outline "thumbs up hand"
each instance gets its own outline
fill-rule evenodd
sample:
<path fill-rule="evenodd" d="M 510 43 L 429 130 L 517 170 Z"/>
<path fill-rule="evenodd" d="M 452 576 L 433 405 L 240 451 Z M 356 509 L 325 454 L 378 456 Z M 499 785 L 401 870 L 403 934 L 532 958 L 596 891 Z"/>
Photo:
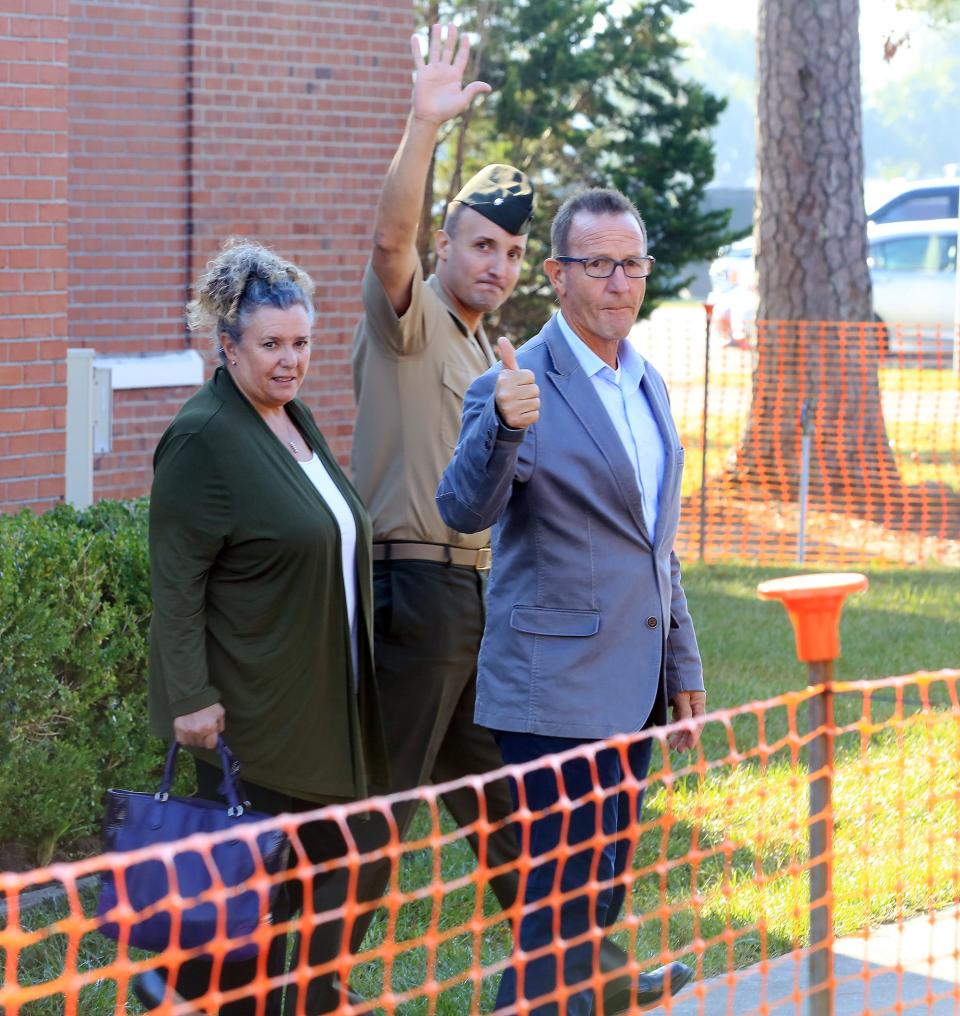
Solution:
<path fill-rule="evenodd" d="M 518 368 L 515 349 L 506 337 L 501 337 L 497 344 L 502 363 L 502 368 L 496 381 L 495 396 L 496 408 L 503 425 L 513 429 L 525 429 L 538 420 L 540 405 L 539 390 L 532 371 Z"/>

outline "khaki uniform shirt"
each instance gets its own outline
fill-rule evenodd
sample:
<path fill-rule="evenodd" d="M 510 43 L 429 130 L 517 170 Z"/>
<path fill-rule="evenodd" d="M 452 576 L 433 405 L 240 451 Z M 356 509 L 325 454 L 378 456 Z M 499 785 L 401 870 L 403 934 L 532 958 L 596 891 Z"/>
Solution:
<path fill-rule="evenodd" d="M 458 440 L 464 393 L 472 382 L 496 361 L 482 326 L 474 337 L 454 310 L 435 275 L 424 281 L 419 264 L 412 283 L 410 306 L 400 319 L 369 262 L 362 283 L 364 314 L 355 332 L 353 358 L 354 385 L 357 407 L 352 459 L 355 485 L 371 516 L 374 541 L 430 542 L 474 549 L 489 545 L 489 531 L 465 535 L 450 529 L 440 518 L 435 499 L 437 487 Z"/>

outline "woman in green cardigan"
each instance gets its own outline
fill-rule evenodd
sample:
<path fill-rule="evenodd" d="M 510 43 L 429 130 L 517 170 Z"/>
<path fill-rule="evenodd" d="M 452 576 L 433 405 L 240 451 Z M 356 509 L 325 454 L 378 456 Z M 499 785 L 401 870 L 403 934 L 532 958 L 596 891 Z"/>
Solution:
<path fill-rule="evenodd" d="M 214 748 L 220 732 L 243 765 L 243 780 L 253 808 L 273 814 L 311 810 L 322 804 L 359 799 L 385 786 L 385 764 L 372 657 L 371 533 L 365 509 L 328 448 L 307 407 L 296 398 L 310 362 L 313 282 L 305 272 L 256 243 L 229 240 L 200 280 L 187 314 L 190 327 L 215 334 L 222 363 L 208 382 L 187 401 L 163 435 L 155 453 L 149 534 L 153 606 L 150 640 L 149 708 L 152 732 L 164 738 L 174 737 L 197 756 L 198 795 L 215 799 L 222 776 Z M 314 864 L 343 855 L 346 845 L 334 822 L 311 822 L 297 830 L 303 849 Z M 333 976 L 313 979 L 299 1008 L 287 990 L 287 1011 L 335 1012 L 339 1000 Z M 211 962 L 197 958 L 184 963 L 176 974 L 176 991 L 185 998 L 199 998 L 210 989 Z M 340 952 L 341 925 L 330 921 L 312 933 L 308 959 L 311 967 L 330 960 Z M 254 980 L 257 960 L 224 964 L 219 988 L 234 989 Z M 299 908 L 301 883 L 292 879 L 272 917 L 277 923 Z M 285 935 L 279 935 L 268 957 L 268 975 L 283 974 Z M 223 1005 L 223 1016 L 242 1016 L 259 1011 L 252 997 Z M 280 991 L 273 991 L 266 1012 L 279 1012 Z"/>

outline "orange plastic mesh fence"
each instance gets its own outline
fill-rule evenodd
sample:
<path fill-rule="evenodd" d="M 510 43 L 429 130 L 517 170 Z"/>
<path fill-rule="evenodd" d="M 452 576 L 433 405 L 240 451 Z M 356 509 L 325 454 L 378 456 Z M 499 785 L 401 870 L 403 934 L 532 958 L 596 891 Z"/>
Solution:
<path fill-rule="evenodd" d="M 611 932 L 629 957 L 626 967 L 594 970 L 591 985 L 602 996 L 606 982 L 677 958 L 695 967 L 698 980 L 664 1007 L 674 1014 L 806 1011 L 809 870 L 806 747 L 813 736 L 828 733 L 834 740 L 832 839 L 832 861 L 833 989 L 862 998 L 864 1013 L 901 1012 L 908 1004 L 928 1012 L 939 999 L 960 1005 L 960 706 L 956 670 L 807 689 L 705 717 L 697 750 L 676 756 L 664 750 L 666 729 L 653 731 L 654 755 L 648 779 L 605 788 L 597 781 L 596 752 L 612 746 L 626 760 L 630 739 L 619 738 L 545 761 L 562 783 L 562 761 L 585 758 L 594 777 L 588 799 L 596 804 L 620 790 L 646 793 L 641 823 L 627 830 L 635 861 L 622 875 L 628 905 Z M 301 989 L 292 1011 L 309 1012 L 303 991 L 311 979 L 334 972 L 368 1001 L 343 1000 L 338 1011 L 458 1014 L 492 1011 L 497 981 L 504 967 L 536 958 L 512 954 L 510 921 L 518 919 L 523 901 L 502 913 L 487 886 L 498 871 L 487 859 L 494 828 L 485 815 L 485 790 L 498 773 L 415 792 L 423 804 L 407 842 L 399 842 L 389 797 L 273 820 L 285 829 L 296 851 L 295 863 L 283 877 L 258 871 L 251 881 L 265 904 L 271 883 L 290 877 L 306 886 L 319 876 L 333 879 L 342 897 L 329 913 L 318 913 L 308 892 L 302 914 L 276 924 L 262 923 L 250 938 L 261 946 L 258 974 L 245 987 L 208 993 L 193 1006 L 172 1002 L 166 1013 L 212 1012 L 229 999 L 253 998 L 252 1012 L 263 1013 L 270 985 Z M 22 874 L 0 874 L 3 911 L 0 935 L 0 1011 L 9 1016 L 44 1013 L 97 1014 L 139 1010 L 130 993 L 132 977 L 159 964 L 174 969 L 197 952 L 173 947 L 161 956 L 139 953 L 126 946 L 132 916 L 123 898 L 113 916 L 124 930 L 117 945 L 98 934 L 92 873 L 112 868 L 121 887 L 128 866 L 149 856 L 161 859 L 175 887 L 174 851 L 195 851 L 208 859 L 217 836 L 127 855 L 114 854 Z M 318 964 L 294 949 L 291 969 L 269 981 L 263 956 L 271 938 L 338 926 L 341 944 L 365 909 L 381 907 L 359 953 L 339 946 Z M 390 887 L 383 899 L 357 904 L 358 872 L 366 859 L 354 834 L 364 812 L 383 818 L 386 843 L 374 853 L 393 862 Z M 337 828 L 345 845 L 342 855 L 311 865 L 300 839 L 318 820 Z M 454 827 L 440 805 L 441 794 L 459 787 L 475 797 L 478 817 L 468 830 Z M 806 729 L 806 703 L 826 690 L 833 694 L 833 726 L 827 731 Z M 531 766 L 503 770 L 518 779 L 519 807 L 513 818 L 525 844 L 535 815 L 526 805 L 523 778 Z M 225 954 L 241 940 L 220 938 L 206 949 L 219 972 Z M 175 891 L 159 905 L 180 922 L 183 901 Z M 208 897 L 223 920 L 225 891 L 215 880 Z M 561 794 L 556 812 L 566 824 L 578 801 Z M 522 852 L 511 864 L 523 886 L 532 864 Z M 556 935 L 548 951 L 558 956 L 573 943 Z M 257 825 L 226 834 L 254 843 Z M 599 831 L 581 847 L 597 851 L 605 841 Z M 480 865 L 465 840 L 468 832 L 477 835 Z M 548 903 L 555 908 L 564 898 L 555 880 Z M 593 897 L 603 888 L 594 870 L 587 892 Z M 569 989 L 559 988 L 560 1013 Z"/>
<path fill-rule="evenodd" d="M 911 563 L 923 561 L 960 564 L 960 362 L 949 327 L 940 331 L 900 325 L 760 321 L 747 339 L 730 341 L 716 322 L 706 345 L 706 317 L 700 307 L 659 313 L 636 329 L 638 347 L 665 376 L 686 457 L 679 551 L 683 559 L 716 561 L 734 558 L 774 564 L 804 561 L 810 564 L 847 565 L 868 562 Z"/>

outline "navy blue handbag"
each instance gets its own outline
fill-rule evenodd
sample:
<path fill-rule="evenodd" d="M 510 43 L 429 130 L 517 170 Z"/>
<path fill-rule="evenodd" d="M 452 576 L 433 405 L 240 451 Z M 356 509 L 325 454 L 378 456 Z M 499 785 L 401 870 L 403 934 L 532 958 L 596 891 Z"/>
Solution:
<path fill-rule="evenodd" d="M 234 892 L 257 872 L 256 851 L 268 875 L 285 870 L 290 849 L 283 830 L 269 830 L 250 842 L 240 839 L 223 841 L 202 852 L 187 848 L 174 856 L 175 881 L 172 886 L 164 861 L 152 860 L 130 865 L 121 872 L 106 871 L 102 876 L 96 916 L 109 916 L 118 903 L 117 878 L 123 879 L 130 907 L 137 913 L 159 904 L 175 890 L 181 897 L 179 946 L 186 949 L 210 944 L 218 935 L 218 909 L 226 909 L 219 922 L 228 940 L 249 935 L 270 918 L 270 905 L 279 886 L 273 885 L 269 894 L 252 889 Z M 263 820 L 270 816 L 250 810 L 237 777 L 238 766 L 222 738 L 217 739 L 224 774 L 223 792 L 227 803 L 170 796 L 178 744 L 171 743 L 159 791 L 153 794 L 111 789 L 107 792 L 103 834 L 103 850 L 124 852 L 156 844 L 173 842 L 196 833 L 212 833 Z M 169 907 L 131 924 L 129 945 L 160 953 L 170 946 L 173 923 Z M 227 952 L 226 961 L 246 960 L 257 955 L 258 943 L 248 941 Z M 227 891 L 225 899 L 189 902 L 213 887 L 212 868 Z M 102 933 L 114 939 L 119 938 L 119 924 L 109 920 L 99 927 Z"/>

